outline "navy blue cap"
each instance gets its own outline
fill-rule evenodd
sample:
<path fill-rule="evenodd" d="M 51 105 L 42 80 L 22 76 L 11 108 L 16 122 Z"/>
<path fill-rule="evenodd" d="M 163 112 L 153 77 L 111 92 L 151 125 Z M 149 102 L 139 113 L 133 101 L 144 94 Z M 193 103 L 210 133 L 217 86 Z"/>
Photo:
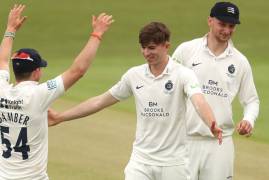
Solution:
<path fill-rule="evenodd" d="M 234 24 L 240 24 L 239 15 L 239 11 L 238 7 L 234 4 L 230 2 L 217 2 L 212 8 L 210 14 L 211 17 L 215 17 L 221 21 Z"/>
<path fill-rule="evenodd" d="M 39 53 L 34 49 L 28 48 L 24 48 L 17 51 L 16 52 L 12 57 L 11 59 L 12 59 L 13 68 L 14 72 L 18 73 L 22 73 L 31 72 L 38 68 L 47 66 L 47 62 L 43 59 L 41 57 Z"/>

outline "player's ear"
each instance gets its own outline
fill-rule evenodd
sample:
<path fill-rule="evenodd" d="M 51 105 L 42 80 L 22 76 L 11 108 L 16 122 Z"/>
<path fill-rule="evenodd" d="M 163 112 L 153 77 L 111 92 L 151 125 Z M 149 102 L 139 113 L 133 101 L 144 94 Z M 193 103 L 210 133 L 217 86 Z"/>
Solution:
<path fill-rule="evenodd" d="M 210 27 L 212 23 L 213 19 L 213 18 L 209 16 L 207 19 L 208 26 Z"/>
<path fill-rule="evenodd" d="M 33 72 L 32 70 L 31 76 L 32 76 L 34 80 L 39 80 L 41 75 L 41 68 L 36 68 Z"/>
<path fill-rule="evenodd" d="M 165 46 L 168 50 L 170 47 L 170 42 L 166 41 L 165 44 Z"/>
<path fill-rule="evenodd" d="M 35 72 L 36 73 L 41 71 L 41 68 L 37 68 L 32 72 Z"/>

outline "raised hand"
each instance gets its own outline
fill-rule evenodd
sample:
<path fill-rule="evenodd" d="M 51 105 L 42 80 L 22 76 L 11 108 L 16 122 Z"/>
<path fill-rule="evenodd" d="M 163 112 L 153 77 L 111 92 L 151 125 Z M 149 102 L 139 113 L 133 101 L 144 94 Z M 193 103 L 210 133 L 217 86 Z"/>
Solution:
<path fill-rule="evenodd" d="M 106 13 L 102 13 L 97 17 L 93 15 L 92 18 L 92 23 L 93 33 L 94 33 L 100 36 L 100 37 L 102 36 L 104 32 L 108 30 L 110 26 L 114 21 L 112 17 L 112 15 L 107 15 Z"/>
<path fill-rule="evenodd" d="M 13 8 L 10 11 L 8 18 L 7 28 L 7 32 L 16 32 L 22 25 L 25 21 L 27 17 L 26 16 L 22 16 L 22 14 L 25 8 L 25 5 L 19 4 L 20 5 L 15 4 Z"/>

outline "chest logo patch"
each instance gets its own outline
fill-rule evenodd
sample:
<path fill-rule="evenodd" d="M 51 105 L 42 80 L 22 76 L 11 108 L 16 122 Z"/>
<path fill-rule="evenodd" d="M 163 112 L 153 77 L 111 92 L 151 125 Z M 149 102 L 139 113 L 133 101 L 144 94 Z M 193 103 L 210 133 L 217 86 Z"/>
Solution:
<path fill-rule="evenodd" d="M 235 71 L 235 67 L 232 63 L 228 68 L 228 72 L 231 74 L 233 74 Z"/>
<path fill-rule="evenodd" d="M 171 80 L 168 80 L 165 84 L 165 89 L 169 91 L 173 89 L 173 84 Z"/>

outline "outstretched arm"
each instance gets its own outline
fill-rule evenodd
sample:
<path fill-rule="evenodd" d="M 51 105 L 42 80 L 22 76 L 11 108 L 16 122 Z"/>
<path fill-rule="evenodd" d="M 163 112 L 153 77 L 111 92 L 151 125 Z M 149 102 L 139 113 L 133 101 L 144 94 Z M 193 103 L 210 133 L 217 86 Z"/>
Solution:
<path fill-rule="evenodd" d="M 222 142 L 222 130 L 218 127 L 217 126 L 215 118 L 211 109 L 209 105 L 206 101 L 203 95 L 204 94 L 197 93 L 193 95 L 192 94 L 191 99 L 192 103 L 200 117 L 206 124 L 210 129 L 213 135 L 218 138 L 220 145 Z"/>
<path fill-rule="evenodd" d="M 100 43 L 102 36 L 108 29 L 113 22 L 115 20 L 113 20 L 111 15 L 106 15 L 104 12 L 97 17 L 93 16 L 92 19 L 92 24 L 93 30 L 87 43 L 85 46 L 76 58 L 70 68 L 64 72 L 62 76 L 64 84 L 65 90 L 69 88 L 85 74 L 92 62 L 94 58 Z"/>
<path fill-rule="evenodd" d="M 49 126 L 53 126 L 58 124 L 64 121 L 67 121 L 84 117 L 95 113 L 111 105 L 112 105 L 119 101 L 108 92 L 107 92 L 103 94 L 89 99 L 74 107 L 61 113 L 57 113 L 57 112 L 51 109 L 49 110 L 48 115 L 48 122 Z"/>
<path fill-rule="evenodd" d="M 25 7 L 25 5 L 16 5 L 16 3 L 12 9 L 11 9 L 9 14 L 8 19 L 6 30 L 0 48 L 0 70 L 9 70 L 9 61 L 12 49 L 13 41 L 14 40 L 16 31 L 19 30 L 19 29 L 26 19 L 26 16 L 22 16 L 22 12 L 24 11 Z"/>

